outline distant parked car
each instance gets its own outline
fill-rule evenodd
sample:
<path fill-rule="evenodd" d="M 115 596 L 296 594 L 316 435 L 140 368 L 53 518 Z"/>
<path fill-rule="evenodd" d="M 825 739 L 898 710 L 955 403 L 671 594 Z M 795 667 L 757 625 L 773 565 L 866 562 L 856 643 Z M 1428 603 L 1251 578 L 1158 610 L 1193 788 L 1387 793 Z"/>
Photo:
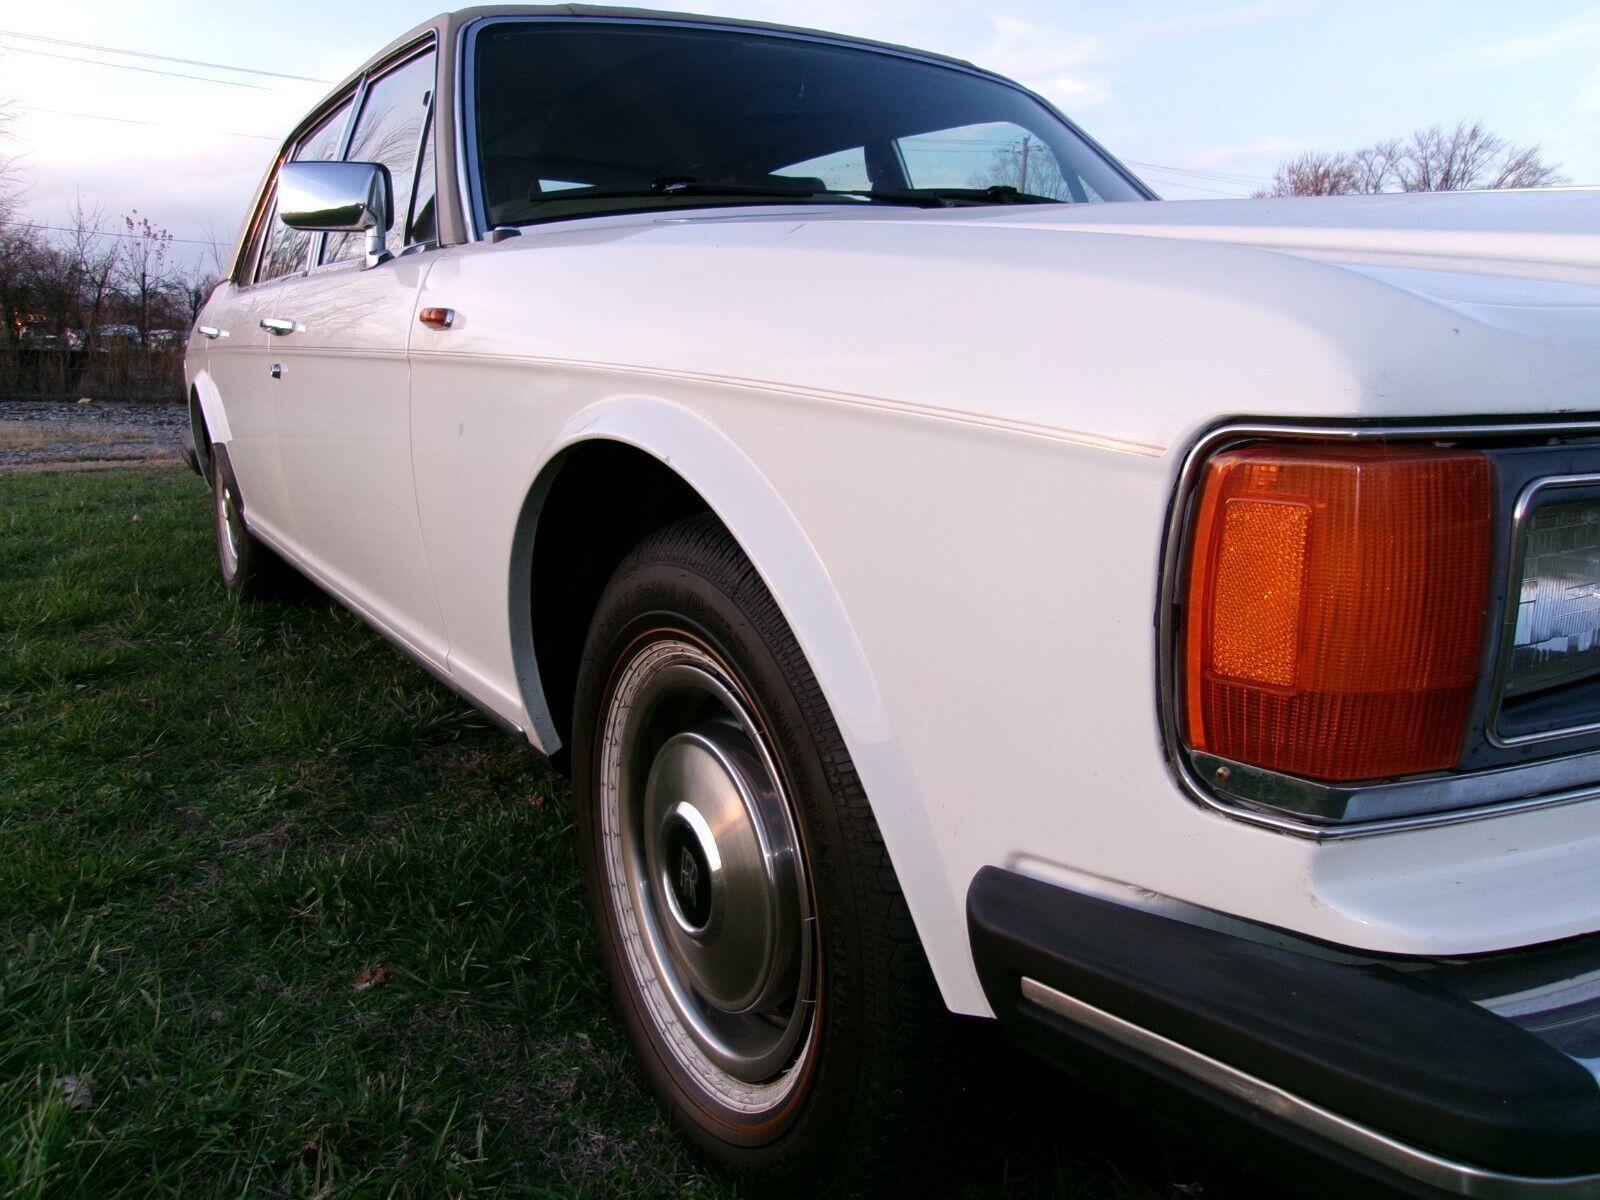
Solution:
<path fill-rule="evenodd" d="M 947 1012 L 994 1018 L 1035 1053 L 1264 1164 L 1318 1156 L 1317 1183 L 1364 1197 L 1375 1180 L 1414 1196 L 1595 1197 L 1600 1177 L 1600 195 L 1582 192 L 1165 203 L 1039 97 L 965 62 L 854 39 L 727 20 L 578 7 L 477 9 L 433 20 L 392 44 L 308 114 L 283 146 L 188 348 L 193 459 L 211 481 L 221 577 L 243 596 L 286 558 L 503 725 L 572 772 L 579 844 L 604 965 L 642 1075 L 678 1127 L 718 1163 L 764 1188 L 819 1195 L 901 1187 L 950 1085 Z"/>
<path fill-rule="evenodd" d="M 63 338 L 52 328 L 41 325 L 27 325 L 19 332 L 19 343 L 24 349 L 39 353 L 46 353 L 60 351 L 67 348 Z"/>
<path fill-rule="evenodd" d="M 97 336 L 97 344 L 103 350 L 119 345 L 123 346 L 136 345 L 140 343 L 139 327 L 131 324 L 115 324 L 100 327 Z"/>
<path fill-rule="evenodd" d="M 145 343 L 152 348 L 163 348 L 181 344 L 185 339 L 185 333 L 179 330 L 171 329 L 155 329 L 148 332 Z"/>

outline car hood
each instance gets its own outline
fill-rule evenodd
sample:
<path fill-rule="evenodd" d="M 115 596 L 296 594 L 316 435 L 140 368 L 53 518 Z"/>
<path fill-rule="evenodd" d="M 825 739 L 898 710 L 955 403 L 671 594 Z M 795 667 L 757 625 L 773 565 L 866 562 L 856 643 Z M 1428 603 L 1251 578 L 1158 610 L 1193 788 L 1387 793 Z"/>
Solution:
<path fill-rule="evenodd" d="M 910 210 L 836 205 L 629 215 L 527 229 L 527 236 L 472 252 L 462 270 L 504 276 L 495 323 L 456 343 L 499 354 L 634 365 L 689 376 L 773 386 L 831 401 L 859 402 L 1158 456 L 1190 443 L 1205 427 L 1226 418 L 1465 419 L 1600 412 L 1600 190 L 1559 189 L 1534 192 Z M 529 276 L 563 300 L 556 306 L 525 296 Z"/>
<path fill-rule="evenodd" d="M 1525 331 L 1564 332 L 1587 341 L 1600 337 L 1600 188 L 1583 187 L 1504 192 L 1423 193 L 1096 205 L 1006 212 L 997 224 L 1158 238 L 1266 250 L 1336 265 L 1455 309 L 1481 322 Z"/>
<path fill-rule="evenodd" d="M 1501 269 L 1508 263 L 1561 277 L 1577 271 L 1592 281 L 1600 278 L 1600 187 L 1491 192 L 1408 193 L 1355 196 L 1019 207 L 987 211 L 1000 223 L 1252 246 L 1323 259 L 1407 259 L 1434 266 Z"/>

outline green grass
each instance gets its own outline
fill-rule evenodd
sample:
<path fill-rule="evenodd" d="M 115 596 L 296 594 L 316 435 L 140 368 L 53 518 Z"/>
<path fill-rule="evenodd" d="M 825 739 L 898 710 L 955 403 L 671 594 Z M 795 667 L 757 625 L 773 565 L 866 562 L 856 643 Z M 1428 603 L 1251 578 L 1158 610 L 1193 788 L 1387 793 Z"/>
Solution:
<path fill-rule="evenodd" d="M 174 469 L 0 476 L 0 1195 L 14 1198 L 728 1195 L 675 1139 L 636 1083 L 594 962 L 574 857 L 565 783 L 340 609 L 320 597 L 239 606 L 217 585 L 206 491 L 194 475 Z M 961 1195 L 1141 1196 L 1197 1193 L 1192 1169 L 1166 1162 L 1167 1144 L 1147 1131 L 1107 1158 L 1093 1124 L 1063 1142 L 1054 1115 L 1032 1126 L 994 1118 Z"/>

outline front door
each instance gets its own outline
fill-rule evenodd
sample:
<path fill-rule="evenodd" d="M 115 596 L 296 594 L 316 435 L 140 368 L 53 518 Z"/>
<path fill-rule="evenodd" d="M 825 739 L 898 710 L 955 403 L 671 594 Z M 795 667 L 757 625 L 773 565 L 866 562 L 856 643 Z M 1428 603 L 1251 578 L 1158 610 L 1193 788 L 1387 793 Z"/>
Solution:
<path fill-rule="evenodd" d="M 268 335 L 278 450 L 293 515 L 292 542 L 307 564 L 354 603 L 440 665 L 445 661 L 447 644 L 423 545 L 412 473 L 407 350 L 428 255 L 407 248 L 413 190 L 433 91 L 434 53 L 430 46 L 412 52 L 374 77 L 364 90 L 354 128 L 342 157 L 347 161 L 382 162 L 391 172 L 395 215 L 387 238 L 392 257 L 371 268 L 364 266 L 362 235 L 327 234 L 311 273 L 278 286 L 269 322 L 283 331 Z"/>

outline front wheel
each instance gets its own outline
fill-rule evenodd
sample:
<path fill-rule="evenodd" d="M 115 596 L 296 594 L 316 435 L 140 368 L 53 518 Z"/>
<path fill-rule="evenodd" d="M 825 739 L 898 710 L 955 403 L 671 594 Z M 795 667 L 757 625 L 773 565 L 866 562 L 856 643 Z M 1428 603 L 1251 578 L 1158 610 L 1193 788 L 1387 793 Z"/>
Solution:
<path fill-rule="evenodd" d="M 723 526 L 703 515 L 648 537 L 618 569 L 602 598 L 583 653 L 575 714 L 574 769 L 583 867 L 617 1006 L 651 1087 L 679 1128 L 719 1165 L 772 1194 L 841 1195 L 902 1185 L 947 1092 L 946 1018 L 869 806 L 825 701 L 774 601 Z"/>

